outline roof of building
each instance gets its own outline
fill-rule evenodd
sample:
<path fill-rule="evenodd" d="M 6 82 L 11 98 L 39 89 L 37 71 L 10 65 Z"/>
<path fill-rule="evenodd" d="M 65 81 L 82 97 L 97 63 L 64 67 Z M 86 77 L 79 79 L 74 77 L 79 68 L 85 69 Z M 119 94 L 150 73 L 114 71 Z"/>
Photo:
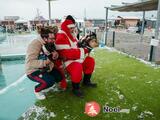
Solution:
<path fill-rule="evenodd" d="M 39 21 L 45 21 L 46 19 L 42 16 L 37 16 L 33 19 L 36 21 L 36 20 Z"/>
<path fill-rule="evenodd" d="M 141 18 L 134 16 L 133 16 L 126 16 L 122 18 L 124 19 L 128 19 L 137 20 Z"/>
<path fill-rule="evenodd" d="M 117 6 L 110 8 L 110 10 L 117 11 L 125 12 L 136 11 L 146 11 L 157 10 L 158 6 L 158 0 L 146 0 L 148 1 L 138 2 L 137 2 L 121 6 Z"/>

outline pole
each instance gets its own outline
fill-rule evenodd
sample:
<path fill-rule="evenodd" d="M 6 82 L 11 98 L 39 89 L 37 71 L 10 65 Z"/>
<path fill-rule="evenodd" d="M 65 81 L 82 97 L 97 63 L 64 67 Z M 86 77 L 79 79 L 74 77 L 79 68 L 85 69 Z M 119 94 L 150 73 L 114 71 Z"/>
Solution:
<path fill-rule="evenodd" d="M 103 7 L 106 9 L 106 13 L 105 26 L 105 45 L 107 45 L 107 41 L 108 31 L 108 13 L 109 7 Z"/>
<path fill-rule="evenodd" d="M 86 7 L 84 10 L 84 18 L 83 19 L 84 21 L 83 32 L 84 37 L 86 33 L 85 25 L 86 19 L 87 21 L 86 14 Z"/>
<path fill-rule="evenodd" d="M 51 25 L 51 0 L 48 0 L 49 13 L 49 25 Z"/>
<path fill-rule="evenodd" d="M 155 39 L 159 40 L 158 39 L 159 34 L 160 20 L 160 0 L 158 0 L 158 5 L 157 18 L 155 30 Z M 151 57 L 150 61 L 156 61 L 155 58 L 156 57 L 155 54 L 157 49 L 155 45 L 153 48 L 150 48 L 154 50 L 152 50 L 152 54 L 149 55 L 151 56 L 150 59 Z M 150 49 L 150 51 L 151 51 L 151 50 Z"/>
<path fill-rule="evenodd" d="M 152 44 L 150 48 L 150 52 L 149 61 L 151 62 L 153 58 L 153 52 L 154 46 Z"/>
<path fill-rule="evenodd" d="M 153 58 L 153 55 L 154 47 L 155 46 L 151 45 L 150 50 L 149 61 L 151 62 Z M 155 39 L 153 35 L 151 40 L 152 42 L 152 39 Z"/>
<path fill-rule="evenodd" d="M 143 40 L 143 36 L 145 28 L 145 11 L 143 11 L 143 17 L 142 22 L 141 35 L 141 43 Z"/>
<path fill-rule="evenodd" d="M 155 32 L 155 39 L 158 39 L 159 34 L 160 20 L 160 0 L 158 0 L 158 5 L 157 18 Z"/>
<path fill-rule="evenodd" d="M 112 47 L 116 46 L 115 45 L 115 31 L 113 31 L 113 42 Z"/>

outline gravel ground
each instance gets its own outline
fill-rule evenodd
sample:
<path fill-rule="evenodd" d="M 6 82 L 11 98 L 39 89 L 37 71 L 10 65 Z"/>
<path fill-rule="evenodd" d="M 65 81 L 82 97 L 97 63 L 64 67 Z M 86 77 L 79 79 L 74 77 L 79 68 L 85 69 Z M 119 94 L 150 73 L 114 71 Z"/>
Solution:
<path fill-rule="evenodd" d="M 145 31 L 145 33 L 143 37 L 143 39 L 141 39 L 141 35 L 139 34 L 133 33 L 129 33 L 125 31 L 116 31 L 115 34 L 115 47 L 116 49 L 131 55 L 135 56 L 144 60 L 148 60 L 148 58 L 150 51 L 150 42 L 152 34 L 151 32 L 147 31 Z M 113 31 L 109 31 L 108 33 L 107 42 L 107 46 L 108 46 L 112 47 L 113 39 Z M 157 48 L 156 46 L 155 54 L 156 58 L 155 56 L 155 61 L 160 61 L 160 44 Z M 99 37 L 103 35 L 101 34 L 104 32 L 98 32 L 99 39 L 102 39 Z"/>

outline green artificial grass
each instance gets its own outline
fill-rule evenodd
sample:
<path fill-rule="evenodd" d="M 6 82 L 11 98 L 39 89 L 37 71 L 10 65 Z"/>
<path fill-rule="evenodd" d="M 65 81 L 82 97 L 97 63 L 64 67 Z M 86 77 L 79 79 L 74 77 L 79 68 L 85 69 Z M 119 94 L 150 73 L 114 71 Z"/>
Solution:
<path fill-rule="evenodd" d="M 46 106 L 47 110 L 56 114 L 56 117 L 49 119 L 58 120 L 65 120 L 63 119 L 72 120 L 142 120 L 160 120 L 160 69 L 156 69 L 144 64 L 133 58 L 129 58 L 128 56 L 122 55 L 115 52 L 110 52 L 106 50 L 98 49 L 91 55 L 95 58 L 96 64 L 95 71 L 92 77 L 94 82 L 98 83 L 98 88 L 90 88 L 84 87 L 80 88 L 85 92 L 85 98 L 83 99 L 73 96 L 71 92 L 71 85 L 69 82 L 69 88 L 64 92 L 51 92 L 47 95 L 47 99 L 42 101 L 38 101 L 36 104 L 40 106 Z M 84 112 L 86 102 L 90 102 L 91 101 L 95 101 L 99 103 L 101 107 L 101 112 L 95 117 L 91 117 L 87 116 Z M 130 109 L 130 114 L 124 113 L 103 113 L 103 106 L 106 104 L 111 107 L 119 107 L 122 109 Z M 153 115 L 147 113 L 147 111 L 152 113 Z M 120 94 L 124 97 L 119 98 Z"/>

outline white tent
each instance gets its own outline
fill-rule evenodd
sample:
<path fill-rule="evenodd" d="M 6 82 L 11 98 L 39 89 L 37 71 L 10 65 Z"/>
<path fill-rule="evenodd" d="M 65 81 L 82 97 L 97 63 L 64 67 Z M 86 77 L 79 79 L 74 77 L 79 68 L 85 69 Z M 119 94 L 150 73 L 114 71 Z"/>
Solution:
<path fill-rule="evenodd" d="M 14 22 L 17 24 L 21 24 L 19 23 L 25 24 L 26 23 L 27 25 L 28 21 L 23 19 L 20 19 Z"/>

